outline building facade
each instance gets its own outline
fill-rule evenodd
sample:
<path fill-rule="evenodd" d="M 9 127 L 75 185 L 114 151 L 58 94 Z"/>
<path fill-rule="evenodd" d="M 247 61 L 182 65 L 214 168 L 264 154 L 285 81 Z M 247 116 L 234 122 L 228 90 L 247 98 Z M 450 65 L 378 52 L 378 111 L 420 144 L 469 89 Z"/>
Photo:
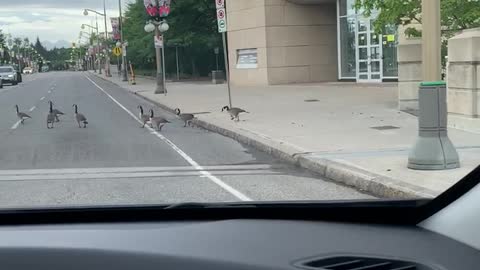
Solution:
<path fill-rule="evenodd" d="M 398 78 L 397 50 L 398 38 L 396 27 L 386 27 L 381 35 L 376 34 L 373 29 L 374 15 L 370 18 L 365 18 L 352 7 L 354 0 L 228 0 L 227 5 L 229 57 L 232 83 L 236 85 L 266 85 L 296 83 L 323 82 L 346 80 L 361 82 L 381 82 L 387 80 L 394 80 Z"/>

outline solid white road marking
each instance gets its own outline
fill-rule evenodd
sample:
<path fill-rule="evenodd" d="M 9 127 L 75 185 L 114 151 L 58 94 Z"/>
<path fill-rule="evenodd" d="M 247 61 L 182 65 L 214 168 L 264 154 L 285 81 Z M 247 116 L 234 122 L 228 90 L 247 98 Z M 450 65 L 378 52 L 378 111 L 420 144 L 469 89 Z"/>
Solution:
<path fill-rule="evenodd" d="M 48 93 L 51 93 L 53 91 L 49 90 Z"/>
<path fill-rule="evenodd" d="M 168 172 L 187 171 L 198 171 L 191 166 L 171 166 L 169 167 L 115 167 L 93 168 L 76 168 L 54 169 L 36 169 L 14 170 L 0 170 L 0 177 L 4 176 L 25 175 L 46 175 L 59 174 L 64 175 L 73 174 L 77 175 L 86 174 L 96 174 L 103 173 L 101 174 L 116 173 L 135 173 L 158 172 L 163 172 L 170 171 Z M 251 165 L 228 165 L 206 166 L 202 168 L 213 171 L 235 171 L 233 170 L 241 171 L 255 171 L 264 170 L 262 171 L 273 169 L 269 164 L 253 164 Z"/>
<path fill-rule="evenodd" d="M 200 172 L 200 174 L 206 177 L 213 182 L 228 192 L 242 201 L 252 201 L 252 199 L 247 196 L 221 180 L 207 171 L 189 156 L 172 142 L 161 134 L 156 131 L 147 125 L 146 128 L 156 136 L 163 141 L 168 145 L 174 150 L 194 168 Z M 87 79 L 126 112 L 139 123 L 143 125 L 142 121 L 137 118 L 136 115 L 129 110 L 119 102 L 115 98 L 109 94 L 101 87 L 88 77 L 86 76 L 84 77 Z"/>
<path fill-rule="evenodd" d="M 192 167 L 181 167 L 177 168 L 173 167 L 151 167 L 144 171 L 140 168 L 132 167 L 128 168 L 124 168 L 118 171 L 111 170 L 114 168 L 98 168 L 76 169 L 63 169 L 23 170 L 14 170 L 0 171 L 0 181 L 25 181 L 48 180 L 82 180 L 93 179 L 97 180 L 104 179 L 142 178 L 159 178 L 185 176 L 208 177 Z M 221 168 L 211 173 L 222 175 L 274 175 L 280 173 L 267 168 L 259 170 L 255 169 L 238 169 L 233 166 L 216 166 Z M 38 174 L 39 170 L 43 173 Z"/>
<path fill-rule="evenodd" d="M 40 99 L 41 101 L 45 99 L 45 97 L 41 97 Z"/>
<path fill-rule="evenodd" d="M 19 125 L 21 122 L 21 120 L 17 121 L 11 128 L 12 130 L 17 129 Z"/>
<path fill-rule="evenodd" d="M 34 106 L 30 108 L 29 111 L 31 112 L 36 109 L 36 106 Z"/>

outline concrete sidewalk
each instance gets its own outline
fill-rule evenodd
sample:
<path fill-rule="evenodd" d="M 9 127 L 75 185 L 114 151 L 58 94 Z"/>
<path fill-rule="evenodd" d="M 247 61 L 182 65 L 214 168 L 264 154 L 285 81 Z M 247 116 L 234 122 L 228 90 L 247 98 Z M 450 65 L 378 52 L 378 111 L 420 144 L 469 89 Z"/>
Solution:
<path fill-rule="evenodd" d="M 227 85 L 213 85 L 207 82 L 183 83 L 171 83 L 167 85 L 168 95 L 153 95 L 155 81 L 145 78 L 137 78 L 137 85 L 128 85 L 115 75 L 110 78 L 101 77 L 153 102 L 170 111 L 177 107 L 185 113 L 197 113 L 196 125 L 217 132 L 258 148 L 273 155 L 313 171 L 332 180 L 363 190 L 378 196 L 390 198 L 433 197 L 447 189 L 480 164 L 480 135 L 453 129 L 449 129 L 449 135 L 459 152 L 461 160 L 461 168 L 447 171 L 418 171 L 406 169 L 409 149 L 415 141 L 417 133 L 417 117 L 397 110 L 397 89 L 395 83 L 383 84 L 327 83 L 280 86 L 232 88 L 233 106 L 243 108 L 251 113 L 241 115 L 241 121 L 237 123 L 230 120 L 229 116 L 221 112 L 221 108 L 228 104 Z"/>

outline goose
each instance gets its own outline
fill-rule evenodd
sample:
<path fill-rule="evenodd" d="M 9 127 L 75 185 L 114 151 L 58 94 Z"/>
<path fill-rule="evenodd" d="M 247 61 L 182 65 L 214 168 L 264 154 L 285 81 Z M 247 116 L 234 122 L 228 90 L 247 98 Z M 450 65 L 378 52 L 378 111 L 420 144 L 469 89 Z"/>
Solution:
<path fill-rule="evenodd" d="M 185 124 L 184 127 L 188 126 L 187 125 L 187 123 L 190 127 L 191 121 L 196 117 L 192 114 L 182 114 L 180 109 L 178 108 L 176 108 L 175 111 L 176 115 L 182 120 L 183 120 Z"/>
<path fill-rule="evenodd" d="M 162 127 L 167 123 L 171 123 L 168 120 L 163 117 L 154 117 L 154 113 L 153 109 L 150 109 L 150 123 L 152 128 L 156 127 L 157 131 L 161 131 Z"/>
<path fill-rule="evenodd" d="M 74 111 L 76 120 L 79 126 L 79 128 L 81 128 L 81 124 L 83 124 L 83 128 L 86 128 L 86 126 L 88 123 L 86 118 L 83 114 L 79 113 L 78 112 L 78 106 L 75 104 L 73 104 L 73 106 L 75 109 Z"/>
<path fill-rule="evenodd" d="M 50 100 L 49 114 L 48 112 L 47 119 L 47 129 L 53 129 L 54 127 L 54 123 L 55 121 L 56 115 L 53 110 L 53 104 Z"/>
<path fill-rule="evenodd" d="M 21 120 L 21 124 L 24 124 L 24 121 L 27 119 L 31 119 L 31 117 L 25 113 L 19 111 L 19 109 L 18 105 L 15 105 L 17 117 Z"/>
<path fill-rule="evenodd" d="M 55 115 L 55 120 L 56 122 L 60 122 L 59 117 L 57 116 L 62 115 L 64 115 L 64 113 L 57 109 L 54 109 L 52 110 Z M 51 101 L 48 102 L 51 103 L 51 107 L 53 104 L 53 102 Z"/>
<path fill-rule="evenodd" d="M 226 110 L 230 115 L 232 120 L 236 119 L 237 122 L 240 121 L 239 116 L 240 113 L 250 113 L 240 108 L 234 108 L 236 107 L 229 108 L 229 106 L 225 106 L 222 108 L 222 112 Z"/>
<path fill-rule="evenodd" d="M 144 111 L 142 106 L 140 104 L 137 108 L 140 110 L 139 114 L 139 118 L 143 124 L 142 127 L 143 129 L 148 121 L 149 123 L 150 117 L 148 114 L 144 114 Z"/>

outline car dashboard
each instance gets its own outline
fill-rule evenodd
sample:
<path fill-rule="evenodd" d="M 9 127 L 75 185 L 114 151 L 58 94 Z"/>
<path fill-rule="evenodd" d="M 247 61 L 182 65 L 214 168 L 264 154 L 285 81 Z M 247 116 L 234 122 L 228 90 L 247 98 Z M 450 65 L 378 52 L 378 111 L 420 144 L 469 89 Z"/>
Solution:
<path fill-rule="evenodd" d="M 391 270 L 417 269 L 422 270 L 467 270 L 479 269 L 480 261 L 480 251 L 442 235 L 414 226 L 407 226 L 333 222 L 289 220 L 231 219 L 229 220 L 120 223 L 110 224 L 85 224 L 5 226 L 0 229 L 0 258 L 3 269 L 90 269 L 211 269 L 285 269 L 352 270 L 356 269 Z M 344 260 L 350 260 L 350 266 Z"/>

